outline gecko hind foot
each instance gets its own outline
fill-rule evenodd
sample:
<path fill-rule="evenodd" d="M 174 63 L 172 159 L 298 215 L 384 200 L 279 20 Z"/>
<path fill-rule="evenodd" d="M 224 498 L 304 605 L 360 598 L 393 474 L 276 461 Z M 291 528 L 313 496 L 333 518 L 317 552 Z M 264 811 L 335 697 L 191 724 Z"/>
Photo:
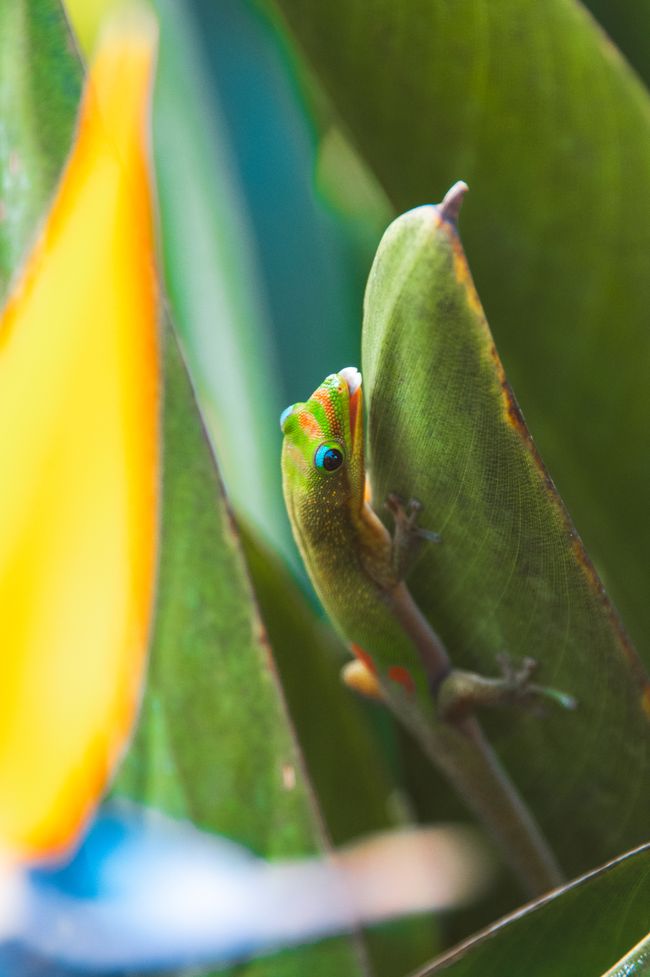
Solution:
<path fill-rule="evenodd" d="M 516 663 L 508 653 L 504 652 L 496 656 L 506 688 L 510 688 L 513 702 L 535 707 L 541 712 L 542 702 L 550 700 L 568 710 L 573 710 L 578 706 L 574 697 L 555 688 L 540 685 L 531 681 L 532 676 L 538 669 L 539 663 L 529 656 Z"/>
<path fill-rule="evenodd" d="M 543 712 L 542 705 L 545 700 L 550 700 L 566 709 L 576 709 L 576 702 L 573 697 L 559 690 L 533 683 L 531 679 L 538 666 L 537 660 L 528 657 L 516 662 L 506 652 L 496 656 L 501 672 L 501 677 L 492 678 L 454 668 L 438 687 L 437 699 L 441 717 L 454 722 L 482 706 L 520 705 L 537 712 Z"/>
<path fill-rule="evenodd" d="M 502 652 L 495 657 L 501 673 L 501 682 L 505 695 L 510 695 L 514 701 L 520 698 L 526 698 L 530 693 L 531 688 L 535 688 L 531 683 L 531 678 L 538 668 L 538 662 L 530 657 L 526 657 L 517 662 L 507 652 Z"/>

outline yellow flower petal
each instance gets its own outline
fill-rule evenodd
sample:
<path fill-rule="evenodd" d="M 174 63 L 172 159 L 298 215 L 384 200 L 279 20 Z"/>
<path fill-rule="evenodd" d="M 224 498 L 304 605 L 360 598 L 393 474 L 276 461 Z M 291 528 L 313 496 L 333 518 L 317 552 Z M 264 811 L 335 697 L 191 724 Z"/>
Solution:
<path fill-rule="evenodd" d="M 154 270 L 151 200 L 146 137 L 155 36 L 151 19 L 139 17 L 116 25 L 102 45 L 89 76 L 75 145 L 40 241 L 2 317 L 0 335 L 0 579 L 0 843 L 21 858 L 56 854 L 73 842 L 90 814 L 122 754 L 137 709 L 145 660 L 155 576 L 158 507 L 159 421 L 157 298 Z"/>

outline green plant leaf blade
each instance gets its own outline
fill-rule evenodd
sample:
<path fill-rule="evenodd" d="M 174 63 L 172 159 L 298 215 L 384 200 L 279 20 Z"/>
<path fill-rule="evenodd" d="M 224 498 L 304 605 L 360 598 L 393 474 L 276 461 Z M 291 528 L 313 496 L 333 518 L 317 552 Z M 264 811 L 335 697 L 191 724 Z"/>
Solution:
<path fill-rule="evenodd" d="M 283 682 L 284 694 L 304 752 L 306 762 L 318 791 L 321 809 L 334 843 L 342 843 L 364 832 L 386 829 L 390 823 L 387 813 L 387 798 L 395 786 L 388 772 L 388 764 L 367 720 L 372 708 L 344 687 L 339 676 L 340 666 L 350 658 L 347 650 L 325 621 L 319 619 L 282 563 L 249 533 L 244 535 L 245 553 L 261 614 Z M 390 730 L 384 730 L 385 739 L 390 753 Z M 323 723 L 328 734 L 323 736 Z"/>
<path fill-rule="evenodd" d="M 521 709 L 482 716 L 482 721 L 516 785 L 531 808 L 569 878 L 646 839 L 650 786 L 646 773 L 650 746 L 649 683 L 536 451 L 500 364 L 455 228 L 438 207 L 421 207 L 397 219 L 386 232 L 371 272 L 366 297 L 363 342 L 363 367 L 368 420 L 369 462 L 375 508 L 392 492 L 422 503 L 420 524 L 441 534 L 441 543 L 429 544 L 407 580 L 414 597 L 445 642 L 454 665 L 489 675 L 498 675 L 497 656 L 505 651 L 516 660 L 531 656 L 541 666 L 536 681 L 573 696 L 578 704 L 573 712 L 547 702 L 542 717 Z M 586 821 L 568 816 L 579 809 L 590 811 Z"/>
<path fill-rule="evenodd" d="M 137 733 L 114 786 L 115 793 L 152 805 L 176 817 L 188 817 L 198 827 L 224 834 L 266 858 L 306 855 L 325 849 L 326 842 L 286 710 L 241 553 L 237 532 L 223 497 L 218 475 L 173 333 L 168 330 L 165 369 L 163 520 L 157 608 L 148 680 Z M 253 975 L 332 972 L 355 975 L 362 973 L 352 941 L 346 937 L 247 964 L 244 973 Z"/>
<path fill-rule="evenodd" d="M 650 847 L 646 846 L 622 856 L 551 895 L 500 921 L 420 972 L 417 977 L 432 977 L 441 973 L 448 977 L 496 977 L 503 974 L 524 972 L 531 977 L 572 977 L 576 975 L 601 974 L 619 956 L 646 934 L 648 920 L 647 909 L 650 899 Z M 623 971 L 635 977 L 642 977 L 644 970 Z"/>
<path fill-rule="evenodd" d="M 355 142 L 399 211 L 434 200 L 459 176 L 470 184 L 474 198 L 462 226 L 479 288 L 505 362 L 538 443 L 642 655 L 648 656 L 650 604 L 647 600 L 647 554 L 650 549 L 647 490 L 650 479 L 650 454 L 644 449 L 650 418 L 646 365 L 650 356 L 647 310 L 650 305 L 650 277 L 647 272 L 650 219 L 650 105 L 646 91 L 582 6 L 572 0 L 551 0 L 543 5 L 514 0 L 488 5 L 472 0 L 409 0 L 395 5 L 381 0 L 338 0 L 325 4 L 308 0 L 276 0 Z"/>
<path fill-rule="evenodd" d="M 383 708 L 362 701 L 342 685 L 339 668 L 350 657 L 341 641 L 308 604 L 294 580 L 278 560 L 249 534 L 244 534 L 245 552 L 259 606 L 282 678 L 283 690 L 328 833 L 336 845 L 364 833 L 403 825 L 408 818 L 394 802 L 401 794 L 394 732 L 389 714 Z M 399 968 L 406 973 L 430 957 L 438 943 L 438 924 L 429 915 L 397 921 L 363 934 L 376 977 L 391 977 Z"/>
<path fill-rule="evenodd" d="M 603 975 L 603 977 L 646 977 L 650 972 L 650 934 L 648 934 Z"/>
<path fill-rule="evenodd" d="M 0 188 L 0 301 L 5 297 L 11 278 L 17 270 L 56 182 L 70 144 L 81 87 L 81 72 L 78 58 L 61 5 L 57 0 L 16 0 L 0 5 L 0 170 L 2 177 Z"/>
<path fill-rule="evenodd" d="M 287 550 L 288 533 L 276 463 L 280 440 L 277 418 L 283 405 L 270 337 L 265 295 L 260 280 L 251 229 L 220 106 L 208 96 L 202 54 L 191 12 L 168 0 L 156 0 L 161 28 L 161 44 L 153 122 L 155 158 L 159 196 L 163 271 L 174 322 L 180 336 L 232 504 L 277 547 Z"/>

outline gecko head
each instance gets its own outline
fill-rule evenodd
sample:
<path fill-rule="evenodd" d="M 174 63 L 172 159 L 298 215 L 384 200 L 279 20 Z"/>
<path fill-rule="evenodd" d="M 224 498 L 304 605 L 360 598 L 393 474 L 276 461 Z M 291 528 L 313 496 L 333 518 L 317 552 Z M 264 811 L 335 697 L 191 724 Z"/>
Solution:
<path fill-rule="evenodd" d="M 282 462 L 285 494 L 288 504 L 295 504 L 297 492 L 307 502 L 315 497 L 322 504 L 361 504 L 363 499 L 364 466 L 363 461 L 363 431 L 361 375 L 355 367 L 347 367 L 337 373 L 329 375 L 306 402 L 293 404 L 282 413 L 280 421 L 284 436 Z"/>

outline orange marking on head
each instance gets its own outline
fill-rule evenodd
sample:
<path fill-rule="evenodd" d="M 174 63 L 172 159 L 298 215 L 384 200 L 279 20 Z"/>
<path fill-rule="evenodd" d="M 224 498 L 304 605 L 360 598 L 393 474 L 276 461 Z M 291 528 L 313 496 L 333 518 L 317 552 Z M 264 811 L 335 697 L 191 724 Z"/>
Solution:
<path fill-rule="evenodd" d="M 360 432 L 362 396 L 361 386 L 349 397 L 349 416 L 350 432 L 353 443 Z"/>
<path fill-rule="evenodd" d="M 298 422 L 303 432 L 312 437 L 316 438 L 320 438 L 323 436 L 323 432 L 320 426 L 312 414 L 305 410 L 300 412 L 298 415 Z"/>
<path fill-rule="evenodd" d="M 405 667 L 399 666 L 391 666 L 388 670 L 388 677 L 393 681 L 403 686 L 409 694 L 414 694 L 415 690 L 415 683 L 409 671 Z"/>
<path fill-rule="evenodd" d="M 332 401 L 332 395 L 330 390 L 321 387 L 314 392 L 311 399 L 317 402 L 325 411 L 328 425 L 331 432 L 335 434 L 338 432 L 339 428 L 337 413 L 334 405 Z"/>
<path fill-rule="evenodd" d="M 328 417 L 333 410 L 330 391 L 320 386 L 313 394 L 311 399 L 316 401 L 318 403 L 326 410 Z"/>
<path fill-rule="evenodd" d="M 377 669 L 371 656 L 366 652 L 357 644 L 351 643 L 351 649 L 353 653 L 366 667 L 371 673 L 376 674 Z"/>
<path fill-rule="evenodd" d="M 316 403 L 321 405 L 327 416 L 328 423 L 331 425 L 336 418 L 336 411 L 332 402 L 332 394 L 330 390 L 327 390 L 320 386 L 311 396 L 311 399 L 316 401 Z"/>

